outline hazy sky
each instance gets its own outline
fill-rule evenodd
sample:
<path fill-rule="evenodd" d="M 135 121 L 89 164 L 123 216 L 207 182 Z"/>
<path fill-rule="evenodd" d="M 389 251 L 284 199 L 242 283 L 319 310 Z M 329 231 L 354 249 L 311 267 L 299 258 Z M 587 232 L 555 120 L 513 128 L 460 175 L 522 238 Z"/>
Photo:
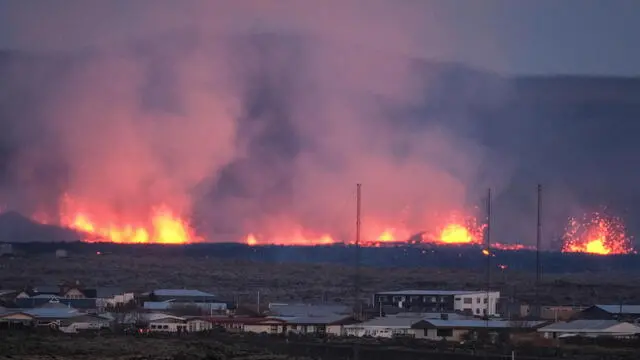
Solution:
<path fill-rule="evenodd" d="M 425 33 L 426 56 L 457 60 L 508 73 L 569 73 L 635 75 L 640 74 L 640 1 L 634 0 L 394 0 L 398 2 L 421 6 L 428 2 L 432 14 L 424 19 L 435 19 L 439 27 L 455 45 L 455 50 L 443 52 L 439 46 L 431 47 Z M 163 6 L 170 8 L 195 1 L 133 0 L 82 0 L 0 0 L 0 48 L 30 48 L 41 49 L 58 46 L 73 46 L 90 44 L 97 34 L 109 34 L 110 39 L 126 36 L 139 26 L 138 17 L 148 14 L 150 6 L 155 10 Z M 274 1 L 233 0 L 234 3 L 265 3 Z M 298 4 L 321 0 L 301 0 Z M 362 6 L 363 13 L 367 12 L 367 6 Z M 221 0 L 216 3 L 231 3 Z M 360 0 L 342 0 L 347 2 Z"/>

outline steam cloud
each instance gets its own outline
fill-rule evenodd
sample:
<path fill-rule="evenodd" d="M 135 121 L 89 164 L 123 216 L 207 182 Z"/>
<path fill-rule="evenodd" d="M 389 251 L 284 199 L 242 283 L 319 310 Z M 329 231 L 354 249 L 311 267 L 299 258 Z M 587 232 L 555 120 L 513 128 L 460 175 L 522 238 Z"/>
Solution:
<path fill-rule="evenodd" d="M 509 94 L 504 82 L 478 79 L 477 87 L 460 96 L 460 110 L 453 115 L 429 111 L 445 100 L 437 96 L 446 67 L 426 67 L 425 58 L 456 57 L 456 38 L 438 18 L 436 3 L 417 1 L 270 1 L 155 1 L 66 2 L 64 7 L 44 1 L 31 19 L 21 18 L 20 1 L 11 18 L 24 41 L 55 55 L 56 67 L 10 67 L 6 75 L 11 91 L 0 98 L 10 123 L 4 134 L 13 151 L 3 195 L 8 206 L 32 213 L 48 203 L 47 211 L 53 213 L 60 196 L 66 192 L 90 206 L 133 219 L 147 214 L 150 207 L 163 203 L 195 220 L 199 231 L 210 241 L 238 240 L 249 232 L 272 235 L 297 225 L 348 240 L 353 228 L 355 182 L 363 183 L 365 224 L 405 224 L 417 232 L 432 225 L 433 215 L 473 208 L 489 184 L 500 189 L 509 173 L 508 159 L 491 153 L 464 130 L 478 128 L 471 113 L 500 104 Z M 481 168 L 499 163 L 491 178 Z"/>

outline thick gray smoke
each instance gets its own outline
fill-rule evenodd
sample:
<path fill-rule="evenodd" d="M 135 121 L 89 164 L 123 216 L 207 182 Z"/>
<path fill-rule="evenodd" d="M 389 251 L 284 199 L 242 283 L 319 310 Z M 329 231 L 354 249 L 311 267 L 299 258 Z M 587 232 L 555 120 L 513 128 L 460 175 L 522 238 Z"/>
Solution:
<path fill-rule="evenodd" d="M 18 36 L 46 54 L 28 55 L 49 58 L 47 66 L 23 64 L 39 61 L 30 57 L 9 64 L 0 98 L 6 128 L 3 137 L 11 153 L 3 195 L 8 206 L 27 212 L 54 212 L 62 194 L 68 194 L 79 208 L 109 222 L 144 221 L 152 208 L 164 203 L 180 215 L 190 216 L 209 241 L 238 240 L 250 232 L 266 238 L 307 230 L 315 234 L 329 233 L 345 241 L 352 237 L 355 183 L 364 183 L 364 215 L 369 237 L 386 229 L 404 227 L 416 232 L 438 226 L 442 215 L 454 211 L 472 214 L 489 184 L 499 191 L 510 177 L 509 157 L 490 152 L 474 135 L 484 126 L 478 114 L 489 113 L 508 99 L 509 87 L 499 76 L 470 73 L 471 83 L 456 85 L 457 66 L 431 64 L 425 59 L 456 56 L 456 40 L 437 16 L 437 6 L 427 1 L 362 1 L 181 1 L 68 1 L 64 8 L 47 1 L 28 11 L 17 1 L 12 16 Z M 466 89 L 453 98 L 441 95 L 449 85 Z"/>

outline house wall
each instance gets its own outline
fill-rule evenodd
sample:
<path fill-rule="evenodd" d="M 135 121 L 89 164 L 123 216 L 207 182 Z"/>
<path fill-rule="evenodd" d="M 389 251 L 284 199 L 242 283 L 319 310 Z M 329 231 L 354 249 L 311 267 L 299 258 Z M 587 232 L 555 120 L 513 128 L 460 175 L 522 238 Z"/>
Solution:
<path fill-rule="evenodd" d="M 213 324 L 210 322 L 198 319 L 194 320 L 189 320 L 187 323 L 187 330 L 190 332 L 196 332 L 205 331 L 209 330 L 213 328 Z"/>
<path fill-rule="evenodd" d="M 284 324 L 244 324 L 244 330 L 248 332 L 261 333 L 278 334 L 284 332 Z"/>
<path fill-rule="evenodd" d="M 79 289 L 75 288 L 71 288 L 64 294 L 64 298 L 71 299 L 80 299 L 85 298 L 85 296 Z"/>
<path fill-rule="evenodd" d="M 471 293 L 463 295 L 456 295 L 454 299 L 454 310 L 459 311 L 467 312 L 477 316 L 482 316 L 486 314 L 490 316 L 497 315 L 497 309 L 500 293 L 498 292 L 490 292 L 487 298 L 487 293 L 483 292 L 479 292 L 475 293 Z M 488 304 L 486 303 L 488 298 Z M 488 313 L 486 312 L 488 307 Z"/>
<path fill-rule="evenodd" d="M 419 295 L 403 294 L 397 295 L 375 294 L 373 300 L 375 306 L 392 306 L 412 310 L 422 311 L 443 312 L 454 311 L 454 295 Z"/>
<path fill-rule="evenodd" d="M 66 326 L 59 326 L 60 331 L 67 333 L 76 333 L 83 330 L 97 330 L 107 328 L 109 328 L 110 324 L 108 320 L 94 319 L 96 320 L 88 321 L 73 322 Z"/>
<path fill-rule="evenodd" d="M 148 328 L 153 332 L 178 332 L 178 329 L 187 330 L 187 324 L 183 322 L 177 322 L 170 320 L 160 320 L 156 321 L 150 322 Z"/>
<path fill-rule="evenodd" d="M 327 325 L 326 328 L 326 332 L 328 335 L 337 336 L 344 336 L 345 331 L 344 329 L 344 325 Z"/>
<path fill-rule="evenodd" d="M 431 340 L 438 341 L 443 339 L 443 338 L 447 341 L 460 342 L 469 331 L 464 329 L 451 329 L 451 336 L 442 336 L 442 332 L 438 335 L 438 329 L 416 329 L 416 337 Z"/>
<path fill-rule="evenodd" d="M 405 336 L 416 337 L 417 331 L 408 327 L 396 327 L 374 326 L 368 326 L 356 326 L 355 327 L 349 326 L 344 326 L 344 336 L 354 336 L 361 337 L 366 336 L 386 338 L 391 338 L 395 336 Z M 418 330 L 421 332 L 423 330 Z"/>

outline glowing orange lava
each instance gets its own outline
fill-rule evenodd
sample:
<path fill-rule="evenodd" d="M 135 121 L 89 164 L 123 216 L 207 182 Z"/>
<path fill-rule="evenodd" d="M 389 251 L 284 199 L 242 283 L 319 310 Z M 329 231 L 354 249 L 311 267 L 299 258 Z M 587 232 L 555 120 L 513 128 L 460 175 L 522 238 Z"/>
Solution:
<path fill-rule="evenodd" d="M 60 225 L 79 231 L 87 235 L 82 241 L 89 242 L 140 243 L 177 244 L 182 244 L 201 241 L 187 221 L 176 215 L 168 206 L 162 205 L 152 208 L 150 212 L 144 216 L 138 216 L 130 218 L 108 211 L 103 207 L 96 207 L 80 206 L 78 202 L 67 196 L 62 201 L 60 220 Z"/>
<path fill-rule="evenodd" d="M 301 232 L 293 232 L 289 235 L 280 235 L 263 237 L 252 234 L 247 235 L 244 241 L 247 245 L 253 246 L 258 245 L 278 245 L 301 246 L 328 245 L 336 243 L 336 242 L 329 234 L 318 235 L 306 235 Z"/>
<path fill-rule="evenodd" d="M 563 240 L 562 252 L 577 252 L 601 255 L 626 254 L 633 253 L 634 251 L 630 238 L 626 236 L 624 225 L 620 219 L 612 217 L 608 217 L 599 213 L 587 215 L 581 220 L 570 219 Z"/>

